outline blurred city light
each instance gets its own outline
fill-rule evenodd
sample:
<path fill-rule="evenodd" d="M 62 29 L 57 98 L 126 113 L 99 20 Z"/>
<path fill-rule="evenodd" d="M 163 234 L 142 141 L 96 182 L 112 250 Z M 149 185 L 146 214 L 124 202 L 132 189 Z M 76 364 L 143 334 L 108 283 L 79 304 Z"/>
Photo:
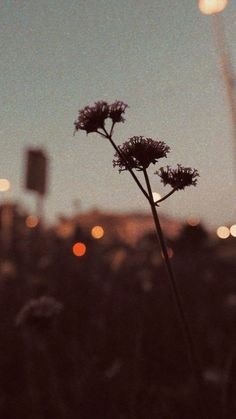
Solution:
<path fill-rule="evenodd" d="M 101 239 L 104 235 L 104 230 L 102 226 L 96 225 L 98 226 L 94 226 L 91 230 L 91 234 L 94 239 Z"/>
<path fill-rule="evenodd" d="M 221 239 L 227 239 L 230 235 L 230 231 L 228 227 L 224 226 L 219 226 L 221 227 L 218 227 L 216 232 L 217 236 Z"/>
<path fill-rule="evenodd" d="M 13 262 L 12 262 L 8 260 L 4 260 L 6 261 L 2 261 L 2 263 L 0 265 L 0 272 L 4 280 L 11 277 L 15 277 L 14 276 L 16 272 L 16 267 Z"/>
<path fill-rule="evenodd" d="M 74 255 L 78 257 L 84 256 L 86 252 L 86 246 L 85 244 L 81 242 L 78 242 L 74 244 L 72 250 Z"/>
<path fill-rule="evenodd" d="M 153 196 L 154 202 L 155 202 L 161 199 L 161 195 L 157 192 L 153 192 Z"/>
<path fill-rule="evenodd" d="M 169 258 L 172 258 L 174 254 L 173 249 L 169 247 L 167 250 L 167 251 Z"/>
<path fill-rule="evenodd" d="M 236 307 L 236 295 L 232 293 L 230 294 L 226 297 L 226 305 L 233 307 Z"/>
<path fill-rule="evenodd" d="M 25 223 L 28 228 L 34 228 L 38 225 L 39 221 L 38 217 L 33 215 L 30 215 L 26 217 Z"/>
<path fill-rule="evenodd" d="M 172 248 L 168 247 L 167 250 L 168 257 L 171 259 L 174 255 L 174 252 Z M 161 255 L 164 260 L 164 255 L 162 251 L 161 254 Z"/>
<path fill-rule="evenodd" d="M 0 192 L 5 192 L 9 190 L 10 188 L 10 184 L 9 180 L 5 179 L 0 179 Z"/>
<path fill-rule="evenodd" d="M 236 237 L 236 224 L 235 224 L 231 226 L 230 229 L 230 234 L 234 237 Z"/>
<path fill-rule="evenodd" d="M 75 228 L 73 224 L 69 221 L 65 220 L 66 221 L 61 221 L 59 225 L 57 225 L 56 230 L 57 235 L 60 237 L 65 239 L 71 237 L 74 232 Z"/>
<path fill-rule="evenodd" d="M 228 4 L 228 0 L 199 0 L 199 9 L 203 14 L 210 15 L 217 13 L 219 13 L 223 11 L 227 5 Z"/>
<path fill-rule="evenodd" d="M 193 227 L 195 227 L 199 225 L 200 223 L 200 219 L 197 217 L 191 217 L 187 219 L 187 224 Z"/>

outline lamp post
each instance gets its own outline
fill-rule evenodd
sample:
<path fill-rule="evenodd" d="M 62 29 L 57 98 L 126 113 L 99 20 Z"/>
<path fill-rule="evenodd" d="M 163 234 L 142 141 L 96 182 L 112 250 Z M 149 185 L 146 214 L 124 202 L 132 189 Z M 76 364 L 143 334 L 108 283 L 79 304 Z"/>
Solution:
<path fill-rule="evenodd" d="M 13 213 L 12 208 L 12 204 L 6 201 L 4 195 L 9 191 L 11 187 L 10 183 L 8 179 L 0 179 L 0 193 L 2 193 L 4 198 L 3 199 L 1 203 L 1 213 L 0 218 L 1 224 L 0 239 L 1 255 L 1 259 L 3 260 L 7 258 L 7 256 L 11 243 L 11 237 L 12 221 Z"/>
<path fill-rule="evenodd" d="M 221 66 L 222 76 L 224 80 L 231 117 L 232 121 L 232 127 L 234 140 L 236 146 L 236 98 L 235 94 L 236 80 L 233 70 L 229 54 L 226 45 L 224 33 L 223 22 L 222 17 L 220 14 L 226 7 L 228 3 L 228 0 L 199 0 L 199 9 L 203 14 L 208 15 L 212 15 L 213 20 L 213 24 L 216 42 L 217 49 L 219 54 L 220 62 Z"/>

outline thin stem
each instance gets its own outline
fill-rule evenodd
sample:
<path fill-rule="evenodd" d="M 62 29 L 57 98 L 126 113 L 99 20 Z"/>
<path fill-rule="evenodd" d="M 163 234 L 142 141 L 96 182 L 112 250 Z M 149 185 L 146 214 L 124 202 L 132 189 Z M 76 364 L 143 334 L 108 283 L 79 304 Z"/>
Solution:
<path fill-rule="evenodd" d="M 159 203 L 162 202 L 170 196 L 176 191 L 176 189 L 172 189 L 171 191 L 162 198 L 154 202 L 155 206 L 158 206 Z"/>
<path fill-rule="evenodd" d="M 148 175 L 145 169 L 143 171 L 149 195 L 150 200 L 149 200 L 154 221 L 157 235 L 164 258 L 167 271 L 172 291 L 173 299 L 174 299 L 179 319 L 183 332 L 185 339 L 189 357 L 190 364 L 198 387 L 199 395 L 199 399 L 201 407 L 201 418 L 208 418 L 206 404 L 204 396 L 204 392 L 202 374 L 195 351 L 193 340 L 186 317 L 183 307 L 181 299 L 177 286 L 176 280 L 173 272 L 164 238 L 157 211 L 153 198 L 151 187 Z"/>
<path fill-rule="evenodd" d="M 150 200 L 149 195 L 143 187 L 141 183 L 133 171 L 130 167 L 128 163 L 122 153 L 113 140 L 110 134 L 109 135 L 105 128 L 103 128 L 103 129 L 105 133 L 104 135 L 102 132 L 98 131 L 96 132 L 98 133 L 109 140 L 111 144 L 117 153 L 123 161 L 126 167 L 135 181 L 139 188 L 147 199 L 149 202 Z"/>
<path fill-rule="evenodd" d="M 116 122 L 112 122 L 112 124 L 109 136 L 112 137 L 114 127 L 115 123 Z"/>

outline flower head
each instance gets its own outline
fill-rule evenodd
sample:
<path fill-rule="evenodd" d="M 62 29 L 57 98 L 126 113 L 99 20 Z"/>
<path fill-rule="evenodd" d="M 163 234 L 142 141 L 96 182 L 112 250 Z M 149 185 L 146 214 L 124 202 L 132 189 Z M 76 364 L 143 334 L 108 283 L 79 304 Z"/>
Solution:
<path fill-rule="evenodd" d="M 87 106 L 83 109 L 79 111 L 78 119 L 74 123 L 75 127 L 75 131 L 82 130 L 86 130 L 87 134 L 93 132 L 97 132 L 98 129 L 103 129 L 105 125 L 105 121 L 108 117 L 112 120 L 113 124 L 120 122 L 124 122 L 123 114 L 124 114 L 126 109 L 128 105 L 118 100 L 113 103 L 109 105 L 106 101 L 101 101 L 97 102 L 92 106 Z"/>
<path fill-rule="evenodd" d="M 197 179 L 196 179 L 199 175 L 198 171 L 189 167 L 183 167 L 182 165 L 178 164 L 176 169 L 172 169 L 169 165 L 165 168 L 161 168 L 155 173 L 160 176 L 162 182 L 163 182 L 164 186 L 168 184 L 174 189 L 179 190 L 183 189 L 187 186 L 192 186 L 190 185 L 196 186 L 197 182 Z"/>
<path fill-rule="evenodd" d="M 124 114 L 126 109 L 129 106 L 123 102 L 118 100 L 113 103 L 114 104 L 109 105 L 109 116 L 112 120 L 113 124 L 114 123 L 124 122 L 124 119 L 122 115 Z"/>
<path fill-rule="evenodd" d="M 85 130 L 87 133 L 96 132 L 99 128 L 103 128 L 106 118 L 108 118 L 109 114 L 109 106 L 107 102 L 103 101 L 99 101 L 94 104 L 94 106 L 87 106 L 83 109 L 79 111 L 79 115 L 77 120 L 74 123 L 75 127 L 75 131 L 81 130 Z"/>
<path fill-rule="evenodd" d="M 147 168 L 151 163 L 155 164 L 160 158 L 166 157 L 166 156 L 170 149 L 164 142 L 160 141 L 156 141 L 150 138 L 145 138 L 142 136 L 134 136 L 127 141 L 122 144 L 119 148 L 121 155 L 116 152 L 115 154 L 115 158 L 113 161 L 113 167 L 118 166 L 120 171 L 127 170 L 127 165 L 132 169 L 142 170 Z"/>
<path fill-rule="evenodd" d="M 44 329 L 51 325 L 52 321 L 58 316 L 62 309 L 62 304 L 57 301 L 52 297 L 44 296 L 37 299 L 32 299 L 27 302 L 20 311 L 17 316 L 16 321 L 17 326 L 27 325 L 32 326 L 39 329 Z"/>

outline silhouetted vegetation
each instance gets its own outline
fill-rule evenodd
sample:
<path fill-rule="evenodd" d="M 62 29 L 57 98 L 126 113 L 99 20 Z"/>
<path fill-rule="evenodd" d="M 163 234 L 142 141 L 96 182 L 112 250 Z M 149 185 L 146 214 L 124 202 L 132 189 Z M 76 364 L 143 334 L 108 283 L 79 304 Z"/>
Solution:
<path fill-rule="evenodd" d="M 121 241 L 94 240 L 78 225 L 73 235 L 63 238 L 52 229 L 26 228 L 23 222 L 24 218 L 15 211 L 11 243 L 1 254 L 0 305 L 1 316 L 0 377 L 0 417 L 4 419 L 52 419 L 130 419 L 135 405 L 136 419 L 197 419 L 195 391 L 192 375 L 185 353 L 183 337 L 173 305 L 162 258 L 153 235 L 149 234 L 132 247 Z M 195 344 L 203 368 L 210 418 L 234 418 L 236 413 L 235 398 L 236 343 L 235 326 L 236 315 L 235 252 L 235 239 L 215 242 L 201 225 L 193 227 L 186 225 L 177 239 L 168 243 L 170 253 L 187 315 L 195 338 Z M 72 251 L 73 242 L 79 241 L 86 243 L 87 251 L 83 257 L 76 257 Z M 35 313 L 34 308 L 43 302 L 43 310 L 37 312 L 37 319 L 18 323 L 23 313 Z M 56 318 L 52 321 L 55 310 L 51 307 L 56 308 Z"/>

